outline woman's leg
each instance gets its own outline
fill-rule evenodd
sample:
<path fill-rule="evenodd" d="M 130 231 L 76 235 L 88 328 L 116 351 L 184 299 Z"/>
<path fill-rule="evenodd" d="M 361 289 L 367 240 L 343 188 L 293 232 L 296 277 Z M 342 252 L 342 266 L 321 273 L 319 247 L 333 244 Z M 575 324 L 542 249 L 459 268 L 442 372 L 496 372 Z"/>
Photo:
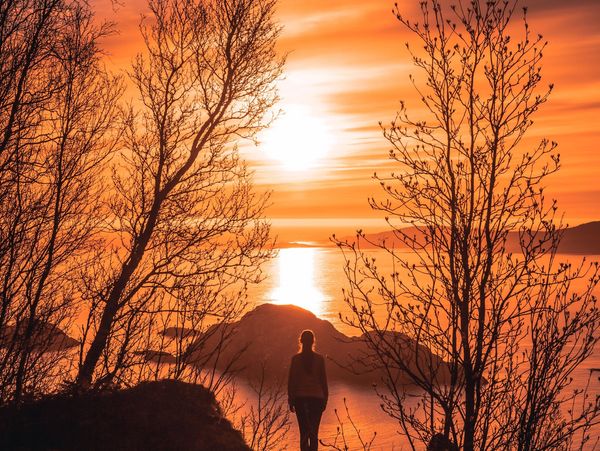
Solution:
<path fill-rule="evenodd" d="M 295 409 L 299 427 L 300 439 L 300 451 L 310 451 L 309 443 L 310 431 L 310 411 L 308 403 L 305 399 L 297 399 L 295 403 Z"/>
<path fill-rule="evenodd" d="M 310 402 L 308 403 L 309 417 L 309 451 L 318 451 L 318 432 L 321 418 L 323 410 L 323 401 L 319 399 L 310 399 Z"/>

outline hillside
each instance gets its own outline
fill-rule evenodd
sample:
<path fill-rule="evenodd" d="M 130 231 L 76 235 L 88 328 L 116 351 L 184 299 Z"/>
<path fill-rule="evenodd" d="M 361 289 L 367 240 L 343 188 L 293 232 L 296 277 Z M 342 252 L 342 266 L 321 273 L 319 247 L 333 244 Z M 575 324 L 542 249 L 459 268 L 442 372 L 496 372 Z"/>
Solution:
<path fill-rule="evenodd" d="M 317 352 L 326 356 L 328 378 L 330 382 L 334 381 L 367 386 L 379 382 L 384 374 L 382 370 L 368 371 L 364 364 L 368 359 L 369 351 L 362 337 L 348 337 L 336 329 L 330 322 L 320 319 L 312 313 L 297 306 L 285 305 L 263 304 L 248 313 L 239 321 L 227 326 L 234 328 L 230 340 L 220 356 L 217 366 L 221 369 L 233 362 L 232 368 L 245 378 L 251 380 L 256 379 L 260 374 L 264 365 L 266 375 L 269 379 L 282 382 L 286 380 L 291 356 L 298 351 L 298 338 L 302 330 L 309 329 L 315 331 Z M 406 356 L 405 361 L 414 363 L 414 342 L 401 334 L 386 337 L 394 340 Z M 423 347 L 419 347 L 419 359 L 431 359 L 437 368 L 436 376 L 442 380 L 448 375 L 446 364 Z M 221 334 L 208 331 L 207 349 L 216 347 Z M 402 374 L 396 374 L 400 384 L 409 384 L 408 378 Z M 201 352 L 194 356 L 198 361 L 204 360 Z M 353 368 L 353 372 L 348 369 Z"/>
<path fill-rule="evenodd" d="M 73 451 L 82 450 L 140 451 L 144 450 L 229 451 L 251 451 L 240 435 L 222 415 L 213 394 L 202 386 L 175 381 L 145 382 L 129 389 L 103 393 L 90 393 L 76 397 L 54 396 L 26 405 L 19 409 L 5 407 L 0 410 L 0 449 Z"/>

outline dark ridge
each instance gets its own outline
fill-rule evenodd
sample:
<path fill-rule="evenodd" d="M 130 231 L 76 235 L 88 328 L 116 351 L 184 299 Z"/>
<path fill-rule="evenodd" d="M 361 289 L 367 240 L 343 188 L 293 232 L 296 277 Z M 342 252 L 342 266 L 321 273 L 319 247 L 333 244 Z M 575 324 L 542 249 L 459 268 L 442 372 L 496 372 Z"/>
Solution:
<path fill-rule="evenodd" d="M 94 450 L 128 451 L 145 450 L 234 451 L 251 451 L 240 434 L 222 414 L 213 394 L 203 386 L 174 381 L 167 380 L 155 382 L 146 382 L 129 389 L 75 396 L 58 395 L 27 404 L 19 408 L 5 407 L 0 409 L 0 450 L 53 450 L 57 451 Z"/>

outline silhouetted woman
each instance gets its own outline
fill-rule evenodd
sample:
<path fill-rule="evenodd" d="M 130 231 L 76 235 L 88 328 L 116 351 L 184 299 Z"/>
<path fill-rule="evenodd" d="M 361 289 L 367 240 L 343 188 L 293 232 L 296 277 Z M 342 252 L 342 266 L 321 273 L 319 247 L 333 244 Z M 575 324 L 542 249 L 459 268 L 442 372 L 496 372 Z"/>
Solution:
<path fill-rule="evenodd" d="M 300 432 L 300 451 L 316 451 L 318 447 L 318 431 L 322 413 L 325 409 L 328 398 L 328 388 L 325 367 L 325 362 L 323 356 L 314 352 L 313 347 L 315 341 L 313 332 L 305 329 L 300 336 L 301 351 L 292 357 L 289 374 L 288 385 L 288 400 L 291 411 L 296 413 Z"/>

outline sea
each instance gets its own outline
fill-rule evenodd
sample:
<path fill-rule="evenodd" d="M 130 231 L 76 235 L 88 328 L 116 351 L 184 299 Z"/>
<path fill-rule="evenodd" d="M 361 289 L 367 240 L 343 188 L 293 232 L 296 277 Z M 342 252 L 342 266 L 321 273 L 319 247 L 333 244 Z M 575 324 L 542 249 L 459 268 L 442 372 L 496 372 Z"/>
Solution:
<path fill-rule="evenodd" d="M 266 277 L 264 281 L 250 290 L 250 297 L 255 303 L 294 304 L 311 311 L 321 318 L 330 321 L 337 329 L 350 336 L 359 335 L 357 331 L 340 320 L 340 316 L 351 314 L 342 292 L 347 283 L 344 267 L 345 259 L 341 251 L 333 247 L 314 247 L 304 246 L 279 249 L 276 257 L 266 264 L 264 270 Z M 337 437 L 337 446 L 343 449 L 339 427 L 342 426 L 349 450 L 362 450 L 361 440 L 368 443 L 375 436 L 370 450 L 411 450 L 397 422 L 386 414 L 381 407 L 381 401 L 372 388 L 358 388 L 334 383 L 330 388 L 330 401 L 321 421 L 320 438 L 326 442 L 333 443 Z M 590 378 L 590 370 L 600 368 L 600 349 L 575 371 L 572 388 L 584 387 Z M 393 263 L 383 250 L 365 250 L 369 258 L 375 258 L 382 273 L 392 273 Z M 284 445 L 291 450 L 298 449 L 298 437 L 297 426 L 293 417 Z M 584 257 L 577 255 L 560 255 L 559 260 L 579 264 Z M 597 376 L 591 388 L 600 394 L 600 387 Z M 585 256 L 587 261 L 600 261 L 600 256 Z M 596 449 L 591 444 L 585 449 Z M 573 288 L 578 288 L 576 283 Z"/>

